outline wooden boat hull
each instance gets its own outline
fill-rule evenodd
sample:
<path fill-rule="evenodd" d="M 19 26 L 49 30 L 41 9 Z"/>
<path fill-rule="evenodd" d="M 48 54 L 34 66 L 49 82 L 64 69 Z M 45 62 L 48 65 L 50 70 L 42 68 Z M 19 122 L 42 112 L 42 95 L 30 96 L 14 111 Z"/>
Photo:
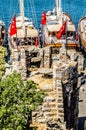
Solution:
<path fill-rule="evenodd" d="M 10 50 L 13 49 L 18 49 L 19 45 L 20 47 L 23 46 L 28 46 L 33 45 L 38 46 L 38 31 L 30 21 L 29 23 L 29 18 L 25 17 L 24 16 L 24 20 L 28 20 L 26 21 L 24 21 L 25 29 L 26 30 L 23 29 L 22 20 L 22 16 L 20 15 L 19 14 L 16 18 L 16 27 L 17 33 L 11 36 L 9 35 L 9 41 L 8 42 Z M 9 34 L 10 30 L 10 26 L 9 25 L 8 34 Z"/>
<path fill-rule="evenodd" d="M 43 37 L 43 41 L 44 47 L 47 46 L 51 46 L 59 48 L 62 46 L 63 42 L 65 42 L 67 37 L 67 44 L 65 45 L 69 48 L 76 48 L 76 49 L 80 47 L 78 40 L 76 40 L 76 29 L 74 24 L 71 18 L 68 14 L 63 12 L 64 17 L 68 18 L 67 19 L 66 26 L 67 30 L 66 28 L 66 33 L 63 35 L 62 35 L 60 39 L 58 38 L 57 37 L 59 31 L 63 25 L 61 20 L 56 19 L 52 20 L 52 21 L 47 18 L 47 22 L 46 25 L 43 26 L 42 31 Z M 62 19 L 62 18 L 63 17 L 59 18 Z M 49 17 L 51 16 L 46 16 Z"/>
<path fill-rule="evenodd" d="M 85 16 L 79 20 L 78 27 L 79 34 L 81 43 L 81 47 L 86 51 L 86 16 Z"/>
<path fill-rule="evenodd" d="M 78 43 L 67 43 L 66 46 L 68 49 L 79 49 L 80 48 L 80 44 Z M 60 43 L 52 44 L 44 43 L 44 47 L 49 46 L 56 47 L 57 48 L 61 48 L 62 46 L 62 44 Z"/>
<path fill-rule="evenodd" d="M 6 35 L 6 29 L 5 24 L 1 19 L 0 21 L 0 46 L 2 46 L 4 44 Z"/>

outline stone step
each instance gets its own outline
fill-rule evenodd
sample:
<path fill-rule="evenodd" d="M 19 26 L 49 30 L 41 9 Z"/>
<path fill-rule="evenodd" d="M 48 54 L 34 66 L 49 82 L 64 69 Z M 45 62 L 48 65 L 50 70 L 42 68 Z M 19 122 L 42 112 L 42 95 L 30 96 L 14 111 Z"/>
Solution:
<path fill-rule="evenodd" d="M 56 94 L 60 95 L 63 95 L 62 91 L 58 91 L 57 89 L 58 93 Z"/>
<path fill-rule="evenodd" d="M 44 113 L 45 112 L 57 111 L 57 108 L 46 108 L 48 107 L 42 109 Z"/>
<path fill-rule="evenodd" d="M 57 105 L 63 105 L 63 102 L 57 102 Z"/>
<path fill-rule="evenodd" d="M 48 102 L 46 101 L 51 102 L 55 101 L 55 98 L 51 96 L 47 96 L 44 98 L 44 102 Z"/>
<path fill-rule="evenodd" d="M 46 92 L 47 95 L 50 96 L 51 96 L 56 99 L 56 97 L 57 97 L 55 93 L 48 94 L 50 93 Z"/>
<path fill-rule="evenodd" d="M 40 117 L 35 118 L 37 117 L 32 117 L 33 122 L 35 119 L 36 121 L 40 119 L 40 120 L 44 120 L 45 119 L 44 116 L 40 116 Z"/>
<path fill-rule="evenodd" d="M 51 119 L 56 120 L 57 119 L 57 115 L 56 115 L 52 117 L 51 116 L 47 119 Z"/>
<path fill-rule="evenodd" d="M 45 123 L 45 119 L 43 118 L 38 119 L 40 118 L 36 119 L 39 121 L 36 122 L 41 123 Z"/>
<path fill-rule="evenodd" d="M 58 113 L 64 113 L 64 110 L 62 109 L 58 109 Z"/>
<path fill-rule="evenodd" d="M 58 98 L 63 98 L 63 94 L 62 93 L 58 93 L 57 97 L 58 95 Z"/>
<path fill-rule="evenodd" d="M 62 102 L 63 104 L 63 99 L 62 98 L 58 98 L 57 101 L 59 103 L 61 103 Z"/>
<path fill-rule="evenodd" d="M 57 97 L 62 98 L 63 98 L 63 94 L 58 92 L 57 95 Z"/>
<path fill-rule="evenodd" d="M 32 117 L 36 117 L 37 116 L 38 117 L 43 116 L 43 113 L 40 109 L 39 113 L 38 111 L 33 111 L 32 113 Z"/>
<path fill-rule="evenodd" d="M 51 103 L 44 102 L 43 105 L 43 107 L 56 107 L 56 102 L 49 102 Z"/>
<path fill-rule="evenodd" d="M 47 126 L 47 130 L 52 130 L 52 128 L 48 127 Z"/>
<path fill-rule="evenodd" d="M 41 88 L 43 91 L 48 92 L 48 93 L 53 91 L 54 89 L 53 90 L 53 85 L 51 84 L 47 84 Z"/>
<path fill-rule="evenodd" d="M 43 123 L 41 124 L 45 123 L 45 118 L 37 118 L 35 119 L 36 120 L 32 119 L 33 122 L 38 123 Z"/>
<path fill-rule="evenodd" d="M 59 101 L 63 101 L 63 98 L 61 97 L 57 97 L 58 102 Z"/>
<path fill-rule="evenodd" d="M 53 112 L 46 112 L 45 111 L 44 116 L 52 117 L 50 116 L 56 116 L 57 114 L 57 112 L 55 111 Z"/>
<path fill-rule="evenodd" d="M 47 95 L 55 95 L 57 93 L 54 91 L 50 91 L 52 92 L 45 92 L 49 94 Z"/>
<path fill-rule="evenodd" d="M 63 118 L 64 117 L 64 113 L 58 113 L 58 116 Z"/>
<path fill-rule="evenodd" d="M 62 103 L 58 103 L 57 106 L 59 108 L 64 108 L 63 104 Z"/>
<path fill-rule="evenodd" d="M 58 91 L 63 91 L 62 88 L 63 87 L 57 87 Z"/>

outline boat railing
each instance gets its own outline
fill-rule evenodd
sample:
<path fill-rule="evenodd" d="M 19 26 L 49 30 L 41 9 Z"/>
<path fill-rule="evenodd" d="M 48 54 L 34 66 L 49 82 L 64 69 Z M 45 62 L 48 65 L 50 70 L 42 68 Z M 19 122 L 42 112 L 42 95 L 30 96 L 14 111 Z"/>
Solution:
<path fill-rule="evenodd" d="M 69 43 L 77 43 L 75 39 L 73 38 L 75 37 L 69 37 L 65 38 L 67 37 L 63 37 L 60 39 L 55 38 L 57 37 L 45 37 L 45 42 L 49 44 L 52 44 L 61 43 L 65 41 Z"/>

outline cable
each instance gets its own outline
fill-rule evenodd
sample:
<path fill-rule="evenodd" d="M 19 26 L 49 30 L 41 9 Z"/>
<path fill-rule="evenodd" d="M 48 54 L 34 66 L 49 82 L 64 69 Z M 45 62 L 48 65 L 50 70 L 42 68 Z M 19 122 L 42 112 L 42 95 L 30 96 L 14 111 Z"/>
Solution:
<path fill-rule="evenodd" d="M 36 16 L 36 12 L 34 6 L 34 0 L 30 0 L 30 5 L 32 13 L 33 20 L 37 28 L 38 28 L 37 17 Z"/>
<path fill-rule="evenodd" d="M 5 23 L 5 16 L 4 16 L 3 4 L 2 3 L 1 0 L 0 0 L 0 6 L 1 6 L 0 11 L 3 14 L 1 18 L 1 15 L 0 15 L 0 18 L 1 20 L 4 20 Z M 2 17 L 3 17 L 3 18 Z"/>
<path fill-rule="evenodd" d="M 45 0 L 44 5 L 44 9 L 43 10 L 47 9 L 46 8 L 46 0 Z"/>

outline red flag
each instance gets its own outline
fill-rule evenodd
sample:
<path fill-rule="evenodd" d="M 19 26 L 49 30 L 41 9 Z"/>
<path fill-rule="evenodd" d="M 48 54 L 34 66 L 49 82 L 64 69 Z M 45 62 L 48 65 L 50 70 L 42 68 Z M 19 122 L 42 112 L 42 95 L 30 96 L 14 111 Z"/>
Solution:
<path fill-rule="evenodd" d="M 46 14 L 45 10 L 42 14 L 41 24 L 44 25 L 46 25 Z"/>
<path fill-rule="evenodd" d="M 76 32 L 76 41 L 78 41 L 78 32 Z"/>
<path fill-rule="evenodd" d="M 16 17 L 14 16 L 10 25 L 9 32 L 10 37 L 11 36 L 17 33 L 16 22 Z"/>
<path fill-rule="evenodd" d="M 65 21 L 62 26 L 58 32 L 57 37 L 59 40 L 61 37 L 61 35 L 66 33 L 66 21 Z"/>
<path fill-rule="evenodd" d="M 35 46 L 37 47 L 39 45 L 38 42 L 38 38 L 36 38 Z"/>

